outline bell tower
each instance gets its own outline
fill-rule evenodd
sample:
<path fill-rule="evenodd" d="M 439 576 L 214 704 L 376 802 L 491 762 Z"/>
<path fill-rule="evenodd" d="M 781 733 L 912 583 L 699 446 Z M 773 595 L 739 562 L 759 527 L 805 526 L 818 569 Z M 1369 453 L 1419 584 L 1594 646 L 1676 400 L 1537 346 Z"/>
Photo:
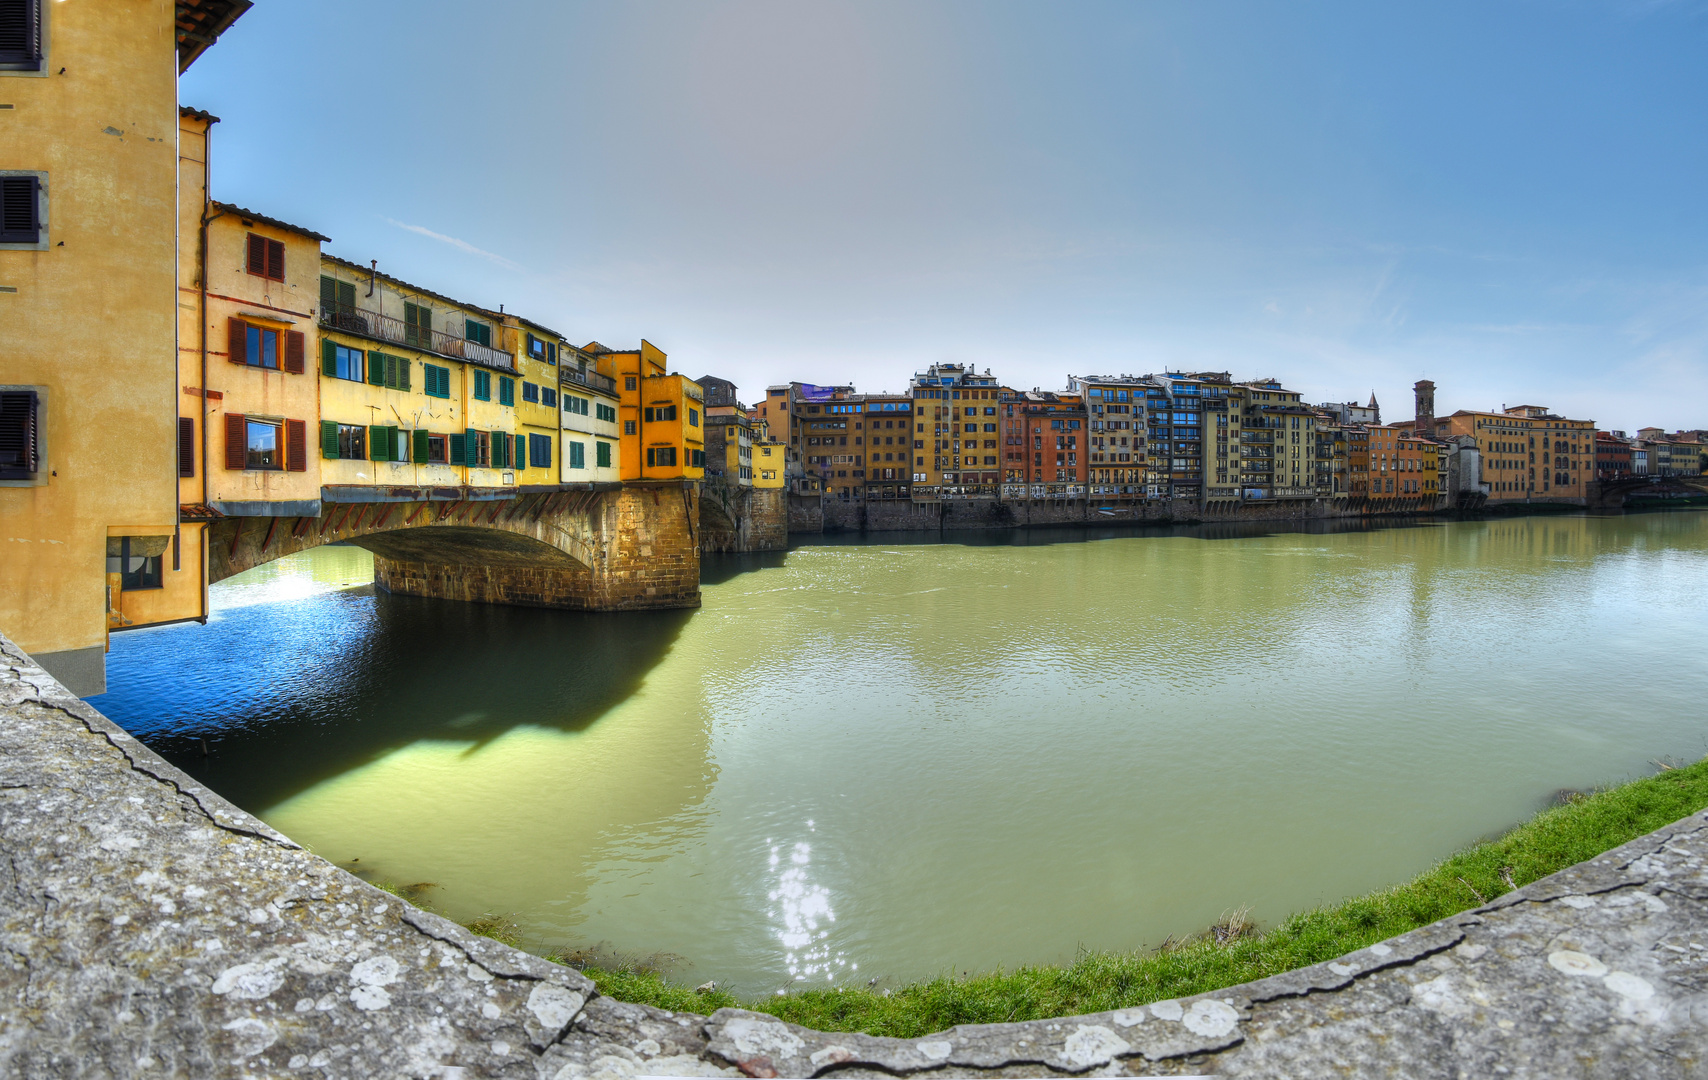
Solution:
<path fill-rule="evenodd" d="M 1415 402 L 1415 418 L 1414 433 L 1420 436 L 1435 437 L 1434 398 L 1435 384 L 1429 380 L 1420 380 L 1414 384 Z"/>

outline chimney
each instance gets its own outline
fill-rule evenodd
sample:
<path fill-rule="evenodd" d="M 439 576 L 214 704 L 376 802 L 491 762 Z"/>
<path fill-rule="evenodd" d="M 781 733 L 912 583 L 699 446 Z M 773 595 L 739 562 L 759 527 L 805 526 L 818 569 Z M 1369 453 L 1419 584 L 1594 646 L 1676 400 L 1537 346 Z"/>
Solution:
<path fill-rule="evenodd" d="M 1432 438 L 1435 434 L 1434 401 L 1434 383 L 1429 380 L 1420 380 L 1414 384 L 1415 402 L 1415 419 L 1414 434 Z"/>

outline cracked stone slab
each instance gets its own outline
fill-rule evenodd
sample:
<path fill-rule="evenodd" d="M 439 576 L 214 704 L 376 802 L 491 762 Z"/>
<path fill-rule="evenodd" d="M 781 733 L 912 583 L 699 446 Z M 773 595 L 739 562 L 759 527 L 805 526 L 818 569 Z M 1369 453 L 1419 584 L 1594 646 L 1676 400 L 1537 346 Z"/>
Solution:
<path fill-rule="evenodd" d="M 818 1032 L 737 1008 L 702 1016 L 607 1000 L 581 974 L 484 938 L 373 888 L 300 847 L 167 764 L 64 689 L 0 636 L 0 1077 L 509 1077 L 560 1080 L 657 1076 L 1240 1076 L 1708 1078 L 1708 813 L 1699 813 L 1472 910 L 1329 961 L 1209 994 L 1070 1018 L 960 1027 L 910 1040 Z"/>

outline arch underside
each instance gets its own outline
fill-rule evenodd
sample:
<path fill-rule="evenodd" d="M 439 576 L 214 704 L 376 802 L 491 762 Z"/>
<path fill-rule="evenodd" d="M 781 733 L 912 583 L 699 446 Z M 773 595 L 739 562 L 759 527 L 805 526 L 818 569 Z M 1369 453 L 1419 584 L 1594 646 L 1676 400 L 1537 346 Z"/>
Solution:
<path fill-rule="evenodd" d="M 429 525 L 353 536 L 346 541 L 392 561 L 515 568 L 591 569 L 586 563 L 554 545 L 526 534 L 495 528 Z"/>

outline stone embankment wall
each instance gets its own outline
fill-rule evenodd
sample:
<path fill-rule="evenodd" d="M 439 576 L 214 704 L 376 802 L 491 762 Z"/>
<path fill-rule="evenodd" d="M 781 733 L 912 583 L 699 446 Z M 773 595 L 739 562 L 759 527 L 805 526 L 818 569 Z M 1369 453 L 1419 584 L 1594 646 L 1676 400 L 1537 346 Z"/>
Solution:
<path fill-rule="evenodd" d="M 701 490 L 700 515 L 700 551 L 705 552 L 747 552 L 781 550 L 787 547 L 788 525 L 787 496 L 781 488 L 759 489 L 733 487 L 708 483 Z"/>
<path fill-rule="evenodd" d="M 600 998 L 583 975 L 477 936 L 363 883 L 229 804 L 137 743 L 0 637 L 0 1075 L 37 1078 L 409 1077 L 442 1080 L 659 1076 L 1122 1076 L 1676 1078 L 1708 1075 L 1708 813 L 1701 813 L 1467 913 L 1309 968 L 1199 996 L 1053 1020 L 960 1027 L 913 1040 L 821 1033 L 734 1008 L 700 1017 Z"/>
<path fill-rule="evenodd" d="M 1137 503 L 1087 500 L 960 500 L 937 503 L 916 503 L 910 500 L 853 501 L 830 497 L 793 497 L 790 516 L 790 532 L 926 531 L 1067 526 L 1096 526 L 1125 523 L 1148 524 L 1260 521 L 1289 521 L 1362 516 L 1340 512 L 1311 500 L 1282 501 L 1203 505 L 1194 499 Z"/>

